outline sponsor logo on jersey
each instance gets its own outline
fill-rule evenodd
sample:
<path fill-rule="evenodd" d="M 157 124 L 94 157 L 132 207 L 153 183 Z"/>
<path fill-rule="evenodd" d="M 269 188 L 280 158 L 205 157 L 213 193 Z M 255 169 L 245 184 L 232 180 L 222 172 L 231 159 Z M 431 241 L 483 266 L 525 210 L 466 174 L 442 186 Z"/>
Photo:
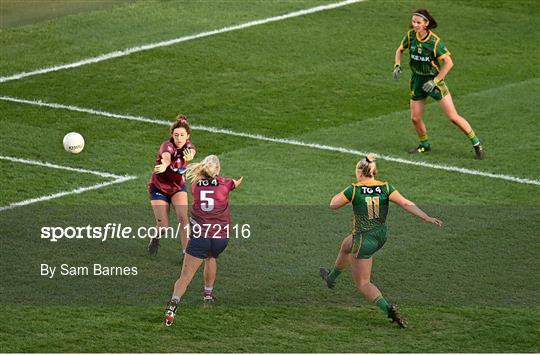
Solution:
<path fill-rule="evenodd" d="M 411 54 L 411 59 L 418 61 L 426 62 L 430 62 L 431 61 L 430 57 L 426 57 L 413 54 Z"/>
<path fill-rule="evenodd" d="M 380 186 L 372 187 L 361 186 L 361 193 L 364 194 L 381 194 L 383 193 L 381 188 Z"/>
<path fill-rule="evenodd" d="M 200 186 L 219 186 L 219 183 L 217 179 L 212 179 L 210 180 L 206 179 L 202 179 L 202 180 L 197 181 L 197 185 Z"/>

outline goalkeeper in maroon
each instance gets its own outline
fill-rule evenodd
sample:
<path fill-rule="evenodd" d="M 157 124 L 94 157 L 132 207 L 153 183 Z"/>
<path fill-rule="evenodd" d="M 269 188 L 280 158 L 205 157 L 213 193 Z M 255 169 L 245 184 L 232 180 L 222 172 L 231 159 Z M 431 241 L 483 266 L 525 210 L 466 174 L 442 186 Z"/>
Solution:
<path fill-rule="evenodd" d="M 171 326 L 176 315 L 177 308 L 181 300 L 200 265 L 205 261 L 203 302 L 212 304 L 215 300 L 213 292 L 217 271 L 217 257 L 227 248 L 230 232 L 230 224 L 229 193 L 241 184 L 243 177 L 235 180 L 220 176 L 220 162 L 218 157 L 214 155 L 209 155 L 202 162 L 190 165 L 187 170 L 186 177 L 192 181 L 192 189 L 193 201 L 191 215 L 191 231 L 188 244 L 184 258 L 181 274 L 175 284 L 171 300 L 167 305 L 165 316 L 165 325 Z"/>
<path fill-rule="evenodd" d="M 458 114 L 445 81 L 446 76 L 453 66 L 453 62 L 450 53 L 440 38 L 431 30 L 437 27 L 437 22 L 426 9 L 417 9 L 412 16 L 412 30 L 408 31 L 402 40 L 395 54 L 395 63 L 393 73 L 394 80 L 398 80 L 401 73 L 401 62 L 403 53 L 407 48 L 409 52 L 409 62 L 412 73 L 412 77 L 410 81 L 410 101 L 411 119 L 419 138 L 420 144 L 409 153 L 422 153 L 431 151 L 431 144 L 429 140 L 426 126 L 423 119 L 424 108 L 428 97 L 431 97 L 438 102 L 449 120 L 459 128 L 469 139 L 475 152 L 475 159 L 484 159 L 484 151 L 481 143 L 468 121 Z"/>

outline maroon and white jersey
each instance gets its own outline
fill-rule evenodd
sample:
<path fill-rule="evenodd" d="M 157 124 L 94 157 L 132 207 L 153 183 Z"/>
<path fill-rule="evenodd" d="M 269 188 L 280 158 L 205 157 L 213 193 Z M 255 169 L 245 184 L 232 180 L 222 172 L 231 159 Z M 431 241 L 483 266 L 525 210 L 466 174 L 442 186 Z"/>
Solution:
<path fill-rule="evenodd" d="M 192 228 L 191 233 L 191 237 L 196 238 L 200 237 L 205 238 L 212 238 L 223 239 L 228 238 L 232 228 L 231 223 L 229 204 L 229 192 L 235 188 L 234 180 L 218 176 L 212 179 L 204 179 L 193 182 L 192 187 L 193 205 L 192 203 L 191 218 Z"/>
<path fill-rule="evenodd" d="M 187 166 L 187 163 L 183 157 L 184 150 L 189 149 L 196 150 L 195 146 L 188 139 L 182 148 L 177 148 L 172 139 L 163 142 L 157 155 L 155 165 L 161 164 L 162 154 L 166 152 L 171 153 L 171 163 L 163 173 L 158 174 L 154 172 L 151 177 L 150 182 L 153 185 L 158 189 L 167 194 L 172 195 L 181 189 L 186 183 L 184 172 Z"/>

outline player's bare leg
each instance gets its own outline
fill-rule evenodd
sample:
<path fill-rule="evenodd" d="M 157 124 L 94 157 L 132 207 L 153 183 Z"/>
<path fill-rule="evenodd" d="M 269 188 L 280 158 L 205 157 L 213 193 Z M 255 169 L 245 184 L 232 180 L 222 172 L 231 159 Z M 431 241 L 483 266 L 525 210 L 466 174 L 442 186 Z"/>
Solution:
<path fill-rule="evenodd" d="M 481 160 L 484 158 L 484 152 L 481 144 L 479 139 L 474 132 L 471 126 L 467 120 L 458 114 L 450 94 L 448 94 L 439 101 L 440 105 L 446 115 L 450 121 L 458 127 L 461 131 L 467 135 L 471 142 L 475 151 L 475 158 Z"/>
<path fill-rule="evenodd" d="M 203 301 L 208 304 L 214 303 L 215 299 L 213 293 L 213 288 L 215 283 L 217 272 L 217 258 L 210 257 L 205 260 L 204 273 L 204 284 Z"/>
<path fill-rule="evenodd" d="M 331 271 L 323 267 L 320 268 L 320 275 L 326 283 L 328 288 L 333 288 L 336 286 L 337 278 L 341 273 L 350 263 L 350 252 L 352 245 L 352 235 L 348 235 L 350 236 L 345 237 L 341 244 L 340 249 L 334 267 Z"/>
<path fill-rule="evenodd" d="M 410 100 L 410 104 L 411 120 L 420 140 L 420 144 L 415 148 L 409 151 L 411 153 L 421 153 L 430 151 L 431 149 L 430 143 L 428 139 L 426 126 L 423 120 L 424 109 L 426 102 L 426 98 L 421 100 Z"/>
<path fill-rule="evenodd" d="M 450 93 L 441 99 L 439 103 L 445 114 L 451 122 L 459 128 L 462 132 L 466 134 L 472 130 L 472 128 L 466 119 L 459 115 L 456 109 Z"/>
<path fill-rule="evenodd" d="M 374 301 L 374 300 L 382 295 L 380 291 L 370 280 L 373 261 L 373 258 L 365 259 L 360 259 L 354 258 L 351 262 L 351 266 L 353 279 L 358 290 L 364 297 L 370 301 Z"/>
<path fill-rule="evenodd" d="M 186 254 L 184 258 L 183 263 L 181 274 L 175 283 L 173 293 L 171 300 L 167 305 L 165 316 L 165 324 L 169 327 L 174 321 L 176 314 L 177 307 L 186 291 L 187 287 L 191 282 L 196 272 L 202 263 L 203 259 L 196 258 L 188 254 Z"/>
<path fill-rule="evenodd" d="M 351 266 L 353 278 L 354 281 L 358 290 L 365 298 L 374 303 L 394 322 L 395 321 L 401 327 L 406 328 L 406 321 L 400 317 L 397 311 L 397 306 L 389 303 L 382 295 L 380 291 L 370 280 L 373 261 L 373 258 L 363 259 L 351 258 Z"/>
<path fill-rule="evenodd" d="M 150 240 L 147 247 L 150 255 L 156 255 L 158 251 L 160 243 L 160 239 L 161 233 L 159 233 L 160 228 L 167 228 L 169 225 L 169 204 L 167 201 L 159 200 L 151 200 L 151 204 L 152 208 L 155 218 L 156 222 L 156 226 L 158 230 L 158 236 Z"/>
<path fill-rule="evenodd" d="M 200 266 L 202 264 L 203 260 L 190 255 L 186 253 L 183 263 L 181 274 L 175 283 L 173 294 L 179 296 L 183 296 L 188 286 L 192 280 L 196 272 Z"/>
<path fill-rule="evenodd" d="M 182 191 L 173 195 L 171 199 L 173 204 L 178 221 L 180 225 L 179 228 L 181 228 L 180 233 L 180 240 L 183 254 L 184 254 L 188 244 L 189 229 L 188 204 L 188 196 L 187 192 Z"/>

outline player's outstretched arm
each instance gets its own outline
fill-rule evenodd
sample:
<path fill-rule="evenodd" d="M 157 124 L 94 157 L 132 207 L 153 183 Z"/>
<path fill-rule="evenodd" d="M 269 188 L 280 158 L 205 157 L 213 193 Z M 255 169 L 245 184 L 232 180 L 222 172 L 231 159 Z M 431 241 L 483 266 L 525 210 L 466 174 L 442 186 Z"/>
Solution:
<path fill-rule="evenodd" d="M 395 203 L 408 212 L 420 218 L 429 223 L 436 224 L 434 225 L 442 226 L 443 222 L 437 218 L 431 217 L 424 212 L 411 201 L 408 200 L 404 197 L 397 191 L 394 191 L 389 197 L 390 201 Z"/>
<path fill-rule="evenodd" d="M 235 188 L 241 185 L 242 182 L 244 177 L 243 176 L 241 177 L 237 180 L 234 180 L 233 178 L 234 185 L 235 183 Z"/>
<path fill-rule="evenodd" d="M 342 191 L 333 197 L 330 203 L 330 208 L 333 209 L 338 209 L 350 202 L 345 196 Z"/>
<path fill-rule="evenodd" d="M 171 162 L 171 154 L 168 152 L 164 152 L 161 157 L 161 164 L 155 165 L 154 170 L 154 172 L 158 174 L 164 172 L 170 164 Z"/>

